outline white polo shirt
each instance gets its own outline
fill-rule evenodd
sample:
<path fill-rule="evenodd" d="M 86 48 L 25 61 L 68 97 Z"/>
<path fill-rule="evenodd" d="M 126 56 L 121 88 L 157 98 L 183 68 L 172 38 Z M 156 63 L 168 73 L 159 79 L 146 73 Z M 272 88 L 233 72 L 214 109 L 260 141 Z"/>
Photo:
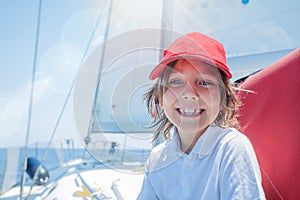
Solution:
<path fill-rule="evenodd" d="M 156 199 L 165 200 L 193 200 L 191 199 L 216 200 L 220 199 L 229 200 L 237 199 L 244 200 L 266 199 L 261 184 L 261 177 L 259 168 L 255 153 L 251 144 L 247 137 L 239 132 L 235 129 L 224 129 L 217 126 L 210 126 L 198 140 L 191 152 L 188 155 L 180 150 L 179 134 L 175 133 L 171 141 L 165 142 L 155 147 L 152 151 L 145 165 L 145 174 L 142 188 L 138 198 L 140 200 L 152 200 Z"/>

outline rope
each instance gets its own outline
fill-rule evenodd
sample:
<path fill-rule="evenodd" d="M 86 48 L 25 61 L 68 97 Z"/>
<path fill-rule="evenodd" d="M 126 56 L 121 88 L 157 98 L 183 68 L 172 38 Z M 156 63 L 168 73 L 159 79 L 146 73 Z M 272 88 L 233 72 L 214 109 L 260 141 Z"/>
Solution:
<path fill-rule="evenodd" d="M 30 95 L 28 113 L 28 119 L 27 124 L 26 137 L 24 151 L 23 171 L 22 174 L 20 192 L 20 199 L 22 199 L 23 190 L 25 182 L 27 163 L 27 154 L 29 138 L 30 134 L 31 122 L 32 109 L 33 101 L 34 88 L 35 78 L 36 68 L 37 62 L 38 48 L 39 44 L 40 24 L 41 12 L 42 4 L 42 0 L 40 0 L 39 3 L 38 11 L 37 24 L 36 30 L 35 47 L 33 62 L 32 76 L 31 83 Z"/>

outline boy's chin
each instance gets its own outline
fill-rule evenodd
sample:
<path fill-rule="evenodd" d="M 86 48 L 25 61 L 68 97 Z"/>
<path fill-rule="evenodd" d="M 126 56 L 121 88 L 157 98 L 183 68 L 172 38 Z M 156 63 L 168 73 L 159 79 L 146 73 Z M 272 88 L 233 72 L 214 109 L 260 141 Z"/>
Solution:
<path fill-rule="evenodd" d="M 202 125 L 190 123 L 185 123 L 183 124 L 183 123 L 181 124 L 177 127 L 179 131 L 189 134 L 194 134 L 194 135 L 199 133 L 203 133 L 207 128 L 209 125 L 210 124 L 206 125 Z"/>

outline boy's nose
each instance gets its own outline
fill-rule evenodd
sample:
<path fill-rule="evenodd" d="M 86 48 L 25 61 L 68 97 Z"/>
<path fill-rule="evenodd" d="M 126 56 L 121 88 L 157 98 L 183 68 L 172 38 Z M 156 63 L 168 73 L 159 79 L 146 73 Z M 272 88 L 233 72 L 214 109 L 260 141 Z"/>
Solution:
<path fill-rule="evenodd" d="M 182 98 L 186 100 L 198 100 L 199 98 L 199 96 L 194 87 L 190 84 L 186 84 L 183 91 Z"/>

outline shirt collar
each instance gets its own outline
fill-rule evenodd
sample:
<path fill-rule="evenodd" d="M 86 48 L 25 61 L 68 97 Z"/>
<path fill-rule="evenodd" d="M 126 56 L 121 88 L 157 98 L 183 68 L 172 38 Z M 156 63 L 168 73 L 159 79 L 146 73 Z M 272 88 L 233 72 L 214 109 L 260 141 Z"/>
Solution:
<path fill-rule="evenodd" d="M 180 146 L 180 139 L 176 129 L 174 129 L 173 137 L 172 137 L 171 141 L 163 143 L 154 148 L 147 162 L 145 170 L 147 172 L 158 170 L 168 166 L 185 154 L 185 153 L 181 151 Z M 192 150 L 190 154 L 193 154 L 199 156 L 199 158 L 203 158 L 211 153 L 216 145 L 219 139 L 223 129 L 215 125 L 210 125 L 207 129 L 199 139 Z"/>
<path fill-rule="evenodd" d="M 216 125 L 213 124 L 209 126 L 198 140 L 192 150 L 190 154 L 198 154 L 200 159 L 208 155 L 212 152 L 218 141 L 218 139 L 223 129 L 220 127 Z M 179 135 L 176 128 L 175 127 L 172 140 L 170 142 L 170 150 L 172 151 L 176 151 L 178 156 L 179 156 L 185 153 L 181 151 L 180 146 L 180 140 Z"/>

